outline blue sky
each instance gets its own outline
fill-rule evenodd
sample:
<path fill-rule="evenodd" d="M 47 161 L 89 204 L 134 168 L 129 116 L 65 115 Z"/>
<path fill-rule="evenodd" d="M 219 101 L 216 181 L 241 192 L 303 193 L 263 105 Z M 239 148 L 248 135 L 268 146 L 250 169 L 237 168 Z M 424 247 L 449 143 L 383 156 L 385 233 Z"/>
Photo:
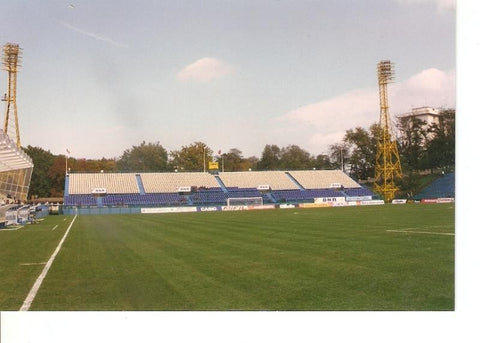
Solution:
<path fill-rule="evenodd" d="M 266 144 L 288 145 L 296 144 L 313 154 L 326 153 L 329 145 L 339 142 L 346 130 L 358 126 L 367 127 L 378 120 L 379 113 L 376 63 L 388 58 L 396 65 L 396 79 L 390 90 L 391 116 L 422 106 L 455 107 L 456 69 L 455 40 L 455 0 L 440 0 L 288 1 L 284 0 L 202 1 L 127 1 L 51 0 L 40 1 L 0 0 L 0 43 L 17 42 L 23 49 L 22 68 L 18 76 L 17 98 L 22 144 L 42 147 L 57 154 L 69 149 L 73 158 L 119 157 L 125 149 L 144 141 L 159 142 L 168 150 L 176 150 L 195 141 L 202 141 L 215 151 L 238 148 L 245 156 L 260 156 Z M 0 74 L 0 90 L 7 88 L 6 72 Z"/>

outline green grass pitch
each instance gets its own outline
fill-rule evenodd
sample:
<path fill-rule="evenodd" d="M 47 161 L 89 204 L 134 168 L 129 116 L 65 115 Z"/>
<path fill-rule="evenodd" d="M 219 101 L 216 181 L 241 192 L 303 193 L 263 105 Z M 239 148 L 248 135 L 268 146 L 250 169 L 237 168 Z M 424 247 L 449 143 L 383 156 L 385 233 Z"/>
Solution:
<path fill-rule="evenodd" d="M 357 207 L 204 213 L 78 216 L 32 305 L 31 310 L 454 310 L 454 204 L 421 205 L 420 204 Z M 0 231 L 0 310 L 18 310 L 32 286 L 72 220 L 72 216 L 49 216 L 39 224 L 32 224 L 14 231 Z"/>

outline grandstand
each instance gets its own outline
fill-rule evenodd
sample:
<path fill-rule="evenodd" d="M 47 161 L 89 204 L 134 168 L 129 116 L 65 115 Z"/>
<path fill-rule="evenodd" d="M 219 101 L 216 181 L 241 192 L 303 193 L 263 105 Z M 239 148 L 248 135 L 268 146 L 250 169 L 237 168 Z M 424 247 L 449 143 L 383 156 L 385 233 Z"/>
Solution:
<path fill-rule="evenodd" d="M 65 207 L 144 207 L 167 206 L 226 206 L 229 199 L 236 199 L 261 198 L 263 204 L 302 203 L 313 203 L 316 198 L 339 197 L 359 199 L 372 199 L 372 192 L 362 187 L 340 170 L 315 170 L 311 171 L 264 171 L 205 173 L 200 172 L 168 173 L 73 173 L 66 176 L 64 203 Z"/>
<path fill-rule="evenodd" d="M 420 193 L 412 197 L 416 200 L 428 199 L 447 198 L 455 198 L 455 173 L 449 173 L 440 177 L 433 182 L 428 186 Z"/>
<path fill-rule="evenodd" d="M 11 203 L 20 201 L 24 201 L 27 199 L 33 167 L 33 163 L 30 157 L 24 153 L 22 149 L 17 147 L 17 146 L 3 130 L 0 130 L 0 203 Z"/>

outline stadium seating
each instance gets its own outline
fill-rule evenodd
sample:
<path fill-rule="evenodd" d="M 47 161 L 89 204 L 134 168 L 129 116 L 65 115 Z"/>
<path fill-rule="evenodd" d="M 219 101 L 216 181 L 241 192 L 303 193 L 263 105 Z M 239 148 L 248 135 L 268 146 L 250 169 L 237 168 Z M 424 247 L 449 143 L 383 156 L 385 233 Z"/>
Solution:
<path fill-rule="evenodd" d="M 247 172 L 223 172 L 219 173 L 219 176 L 227 188 L 229 187 L 250 188 L 256 188 L 261 185 L 269 185 L 272 190 L 279 189 L 299 189 L 289 178 L 284 171 L 249 171 Z"/>
<path fill-rule="evenodd" d="M 216 175 L 198 172 L 172 173 L 71 173 L 66 180 L 64 202 L 65 206 L 84 206 L 88 207 L 105 206 L 113 207 L 134 206 L 182 206 L 225 205 L 228 198 L 263 198 L 264 203 L 311 202 L 316 198 L 373 195 L 370 191 L 363 188 L 340 170 L 327 170 L 317 171 L 260 171 L 238 172 L 221 172 Z M 103 188 L 107 189 L 107 194 L 99 199 L 93 196 L 91 191 L 96 188 Z M 191 187 L 191 192 L 178 193 L 179 187 Z M 259 185 L 268 185 L 269 189 L 259 190 Z"/>
<path fill-rule="evenodd" d="M 74 194 L 66 196 L 65 195 L 64 201 L 64 205 L 69 206 L 94 206 L 98 203 L 96 203 L 96 199 L 90 194 Z"/>
<path fill-rule="evenodd" d="M 412 197 L 416 200 L 426 199 L 445 198 L 455 198 L 455 173 L 450 173 L 442 176 L 437 179 L 427 187 L 420 193 Z"/>
<path fill-rule="evenodd" d="M 368 189 L 364 188 L 346 188 L 342 191 L 348 196 L 352 197 L 371 196 L 375 195 L 373 193 L 373 192 Z"/>
<path fill-rule="evenodd" d="M 339 170 L 309 170 L 307 171 L 291 171 L 289 172 L 304 188 L 309 189 L 317 189 L 330 188 L 331 185 L 337 183 L 341 184 L 345 188 L 357 188 L 362 187 L 352 179 L 346 174 Z"/>
<path fill-rule="evenodd" d="M 343 197 L 344 195 L 342 192 L 334 190 L 326 189 L 318 189 L 314 190 L 283 190 L 273 191 L 272 194 L 277 201 L 281 203 L 284 202 L 300 201 L 311 200 L 315 198 L 322 198 Z"/>
<path fill-rule="evenodd" d="M 90 194 L 94 188 L 106 188 L 109 194 L 120 194 L 139 193 L 139 190 L 135 175 L 134 173 L 76 173 L 69 175 L 68 190 L 68 195 L 79 194 Z"/>
<path fill-rule="evenodd" d="M 209 173 L 204 173 L 187 172 L 183 173 L 143 173 L 139 174 L 142 180 L 144 188 L 146 193 L 155 193 L 176 192 L 179 187 L 185 187 L 192 186 L 200 188 L 208 188 L 219 187 L 218 183 L 213 175 Z"/>
<path fill-rule="evenodd" d="M 212 190 L 201 190 L 189 196 L 192 202 L 192 203 L 199 206 L 206 205 L 221 204 L 225 204 L 227 198 L 227 194 L 221 190 L 216 189 Z"/>

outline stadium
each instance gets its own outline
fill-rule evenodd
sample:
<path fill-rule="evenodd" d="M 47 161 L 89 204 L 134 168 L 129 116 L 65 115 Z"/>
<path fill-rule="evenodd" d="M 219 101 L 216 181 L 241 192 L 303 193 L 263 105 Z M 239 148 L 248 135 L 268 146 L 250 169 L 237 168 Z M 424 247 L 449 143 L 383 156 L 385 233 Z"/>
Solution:
<path fill-rule="evenodd" d="M 26 204 L 34 165 L 31 158 L 22 151 L 17 125 L 16 137 L 10 138 L 11 115 L 16 118 L 15 84 L 9 84 L 5 129 L 0 132 L 0 240 L 2 247 L 0 254 L 0 310 L 350 310 L 454 310 L 454 174 L 446 174 L 417 196 L 414 202 L 396 198 L 394 180 L 401 172 L 397 149 L 386 125 L 377 153 L 377 161 L 390 161 L 388 165 L 378 162 L 373 190 L 360 184 L 342 170 L 291 170 L 222 172 L 216 166 L 205 172 L 69 172 L 66 167 L 63 202 L 54 204 Z M 386 86 L 390 79 L 390 62 L 384 60 L 378 64 L 381 97 L 386 99 Z M 388 107 L 382 106 L 382 121 L 389 122 Z M 7 71 L 16 74 L 16 65 Z M 7 53 L 16 47 L 3 48 Z"/>
<path fill-rule="evenodd" d="M 356 204 L 360 201 L 375 203 L 372 199 L 373 193 L 361 186 L 339 170 L 327 171 L 263 171 L 203 173 L 98 173 L 91 174 L 79 173 L 69 174 L 66 179 L 63 213 L 102 213 L 104 208 L 106 213 L 122 212 L 122 208 L 126 207 L 129 214 L 133 211 L 154 213 L 169 212 L 262 209 L 289 206 L 309 207 L 316 206 L 341 206 L 349 203 Z"/>

